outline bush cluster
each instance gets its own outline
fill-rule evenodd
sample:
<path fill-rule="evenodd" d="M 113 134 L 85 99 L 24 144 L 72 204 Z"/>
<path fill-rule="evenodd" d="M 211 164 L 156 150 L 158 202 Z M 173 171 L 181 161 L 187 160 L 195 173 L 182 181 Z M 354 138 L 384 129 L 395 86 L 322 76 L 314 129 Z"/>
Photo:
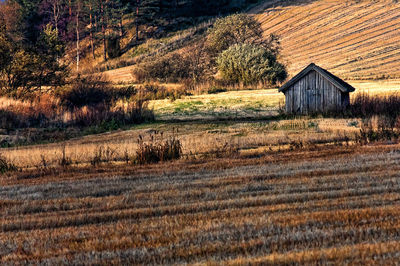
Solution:
<path fill-rule="evenodd" d="M 98 105 L 103 105 L 107 106 L 111 105 L 112 101 L 112 90 L 108 82 L 99 76 L 93 76 L 81 77 L 79 76 L 71 82 L 71 87 L 59 92 L 58 96 L 62 104 L 70 110 L 72 110 L 86 106 L 90 107 L 94 107 Z"/>
<path fill-rule="evenodd" d="M 13 164 L 7 161 L 7 159 L 0 155 L 0 174 L 3 174 L 7 172 L 14 171 L 18 170 L 18 168 Z"/>
<path fill-rule="evenodd" d="M 363 118 L 359 135 L 357 137 L 357 142 L 364 144 L 367 143 L 377 141 L 398 141 L 400 136 L 400 94 L 395 94 L 379 96 L 362 93 L 354 96 L 346 111 L 348 116 Z"/>
<path fill-rule="evenodd" d="M 398 141 L 400 136 L 400 116 L 395 117 L 381 116 L 375 116 L 373 117 L 364 119 L 361 126 L 360 133 L 356 136 L 356 140 L 358 143 L 365 144 L 372 142 L 381 141 Z"/>
<path fill-rule="evenodd" d="M 260 82 L 272 84 L 284 81 L 287 77 L 287 73 L 285 67 L 276 60 L 276 56 L 268 50 L 260 46 L 248 44 L 238 44 L 233 46 L 232 46 L 220 54 L 217 60 L 218 68 L 221 74 L 224 79 L 233 83 L 237 83 L 241 82 L 246 85 L 259 83 Z"/>
<path fill-rule="evenodd" d="M 163 56 L 153 61 L 148 61 L 141 64 L 133 71 L 134 76 L 136 77 L 137 81 L 142 82 L 148 81 L 155 80 L 162 82 L 178 82 L 184 79 L 187 79 L 191 77 L 191 63 L 189 58 L 184 56 L 177 53 L 174 53 L 169 55 Z"/>
<path fill-rule="evenodd" d="M 111 84 L 99 76 L 88 76 L 83 78 L 79 77 L 72 82 L 71 86 L 58 94 L 61 104 L 71 112 L 73 124 L 79 126 L 90 126 L 97 125 L 107 130 L 113 130 L 125 125 L 135 123 L 140 123 L 154 120 L 154 115 L 152 111 L 148 109 L 148 99 L 144 97 L 136 97 L 139 91 L 136 87 L 130 86 L 118 89 L 112 89 Z M 116 103 L 119 98 L 127 102 L 121 107 L 116 107 Z"/>
<path fill-rule="evenodd" d="M 212 78 L 216 72 L 217 68 L 221 72 L 224 79 L 232 83 L 254 84 L 260 82 L 273 84 L 286 80 L 287 74 L 285 66 L 277 61 L 277 57 L 279 53 L 279 38 L 273 34 L 268 38 L 263 38 L 261 26 L 253 17 L 245 14 L 235 14 L 223 18 L 217 19 L 213 26 L 207 31 L 207 37 L 202 40 L 198 40 L 183 51 L 160 56 L 158 54 L 153 56 L 151 61 L 149 60 L 140 64 L 134 69 L 133 74 L 138 82 L 160 81 L 161 82 L 183 82 L 190 79 L 194 84 Z"/>
<path fill-rule="evenodd" d="M 376 96 L 364 93 L 356 95 L 352 97 L 351 105 L 346 109 L 352 116 L 361 117 L 371 117 L 376 115 L 383 116 L 392 117 L 396 117 L 400 115 L 400 94 L 394 94 L 382 96 Z"/>
<path fill-rule="evenodd" d="M 153 100 L 170 99 L 172 100 L 179 99 L 183 96 L 187 95 L 191 95 L 191 93 L 187 90 L 185 86 L 181 86 L 177 88 L 167 88 L 164 86 L 160 85 L 156 83 L 146 83 L 137 87 L 137 93 L 135 97 L 137 99 Z"/>
<path fill-rule="evenodd" d="M 105 130 L 115 130 L 125 125 L 142 123 L 149 121 L 154 121 L 154 115 L 153 111 L 148 108 L 148 100 L 136 100 L 128 103 L 123 107 L 117 108 L 109 108 L 103 105 L 99 105 L 95 107 L 75 109 L 72 115 L 72 124 L 76 126 L 84 127 L 93 126 L 97 126 Z"/>
<path fill-rule="evenodd" d="M 55 103 L 54 99 L 50 97 L 43 96 L 34 100 L 31 105 L 26 104 L 14 105 L 9 106 L 5 109 L 0 109 L 0 128 L 5 129 L 9 131 L 13 130 L 17 128 L 40 127 L 45 127 L 50 125 L 53 121 L 57 120 L 57 108 L 60 108 Z"/>
<path fill-rule="evenodd" d="M 228 90 L 225 88 L 213 86 L 214 87 L 210 87 L 207 91 L 208 94 L 215 94 L 225 92 Z"/>
<path fill-rule="evenodd" d="M 247 44 L 261 43 L 262 39 L 262 35 L 263 31 L 260 23 L 251 16 L 241 13 L 243 14 L 235 14 L 225 17 L 217 19 L 212 27 L 208 30 L 207 43 L 208 49 L 212 54 L 217 55 L 227 49 L 232 45 L 248 43 Z"/>
<path fill-rule="evenodd" d="M 138 88 L 130 86 L 114 90 L 108 82 L 99 77 L 89 77 L 79 77 L 73 81 L 70 85 L 56 92 L 53 96 L 46 94 L 41 95 L 32 102 L 19 103 L 0 110 L 0 128 L 10 131 L 18 128 L 39 127 L 56 127 L 58 128 L 68 126 L 91 127 L 93 126 L 98 127 L 101 131 L 117 129 L 124 125 L 141 123 L 147 121 L 154 121 L 154 112 L 148 108 L 148 100 L 154 98 L 154 94 L 144 97 L 138 94 Z M 153 90 L 155 93 L 159 93 L 156 86 Z M 116 101 L 118 101 L 123 99 L 124 103 L 120 104 Z"/>
<path fill-rule="evenodd" d="M 179 159 L 182 155 L 182 146 L 180 141 L 176 138 L 174 136 L 166 140 L 155 141 L 153 136 L 151 137 L 152 141 L 149 143 L 145 143 L 140 135 L 139 137 L 139 147 L 136 152 L 136 156 L 134 161 L 138 164 L 144 164 L 157 163 L 161 161 L 166 161 Z"/>

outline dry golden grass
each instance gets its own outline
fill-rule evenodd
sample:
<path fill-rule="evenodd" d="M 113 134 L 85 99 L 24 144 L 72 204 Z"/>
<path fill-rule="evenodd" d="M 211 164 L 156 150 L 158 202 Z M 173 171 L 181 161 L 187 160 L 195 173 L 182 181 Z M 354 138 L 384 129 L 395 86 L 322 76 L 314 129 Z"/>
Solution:
<path fill-rule="evenodd" d="M 349 141 L 354 140 L 355 133 L 359 131 L 360 122 L 356 119 L 324 119 L 300 119 L 276 121 L 230 122 L 206 122 L 155 124 L 145 125 L 130 130 L 107 133 L 79 138 L 60 143 L 27 146 L 1 149 L 1 154 L 17 166 L 25 169 L 57 166 L 61 160 L 64 147 L 66 157 L 71 160 L 74 165 L 88 165 L 101 150 L 103 160 L 110 163 L 115 162 L 125 162 L 127 154 L 130 159 L 135 153 L 138 147 L 138 136 L 144 137 L 145 141 L 150 141 L 151 136 L 157 131 L 164 132 L 163 139 L 174 134 L 179 138 L 183 146 L 183 156 L 189 159 L 196 158 L 211 157 L 228 149 L 237 149 L 240 154 L 246 155 L 261 153 L 266 151 L 290 149 L 290 144 L 294 142 L 301 142 L 308 145 L 326 144 L 343 142 L 347 137 Z M 155 138 L 162 138 L 158 134 Z"/>
<path fill-rule="evenodd" d="M 397 94 L 400 90 L 400 80 L 396 79 L 393 79 L 389 80 L 375 80 L 377 81 L 368 80 L 362 81 L 352 80 L 348 82 L 357 89 L 356 94 L 359 93 L 366 93 L 372 95 L 378 95 L 376 96 L 382 95 Z M 354 94 L 351 95 L 354 97 Z"/>

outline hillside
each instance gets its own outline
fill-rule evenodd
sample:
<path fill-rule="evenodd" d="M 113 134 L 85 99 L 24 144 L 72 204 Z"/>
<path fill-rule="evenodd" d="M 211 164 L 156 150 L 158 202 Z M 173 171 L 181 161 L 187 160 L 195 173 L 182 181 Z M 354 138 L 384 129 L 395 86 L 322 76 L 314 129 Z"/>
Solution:
<path fill-rule="evenodd" d="M 393 1 L 325 1 L 304 1 L 296 4 L 278 5 L 264 9 L 260 12 L 260 7 L 252 9 L 250 13 L 256 13 L 258 19 L 262 24 L 266 37 L 271 33 L 278 34 L 281 38 L 283 61 L 287 63 L 290 75 L 294 75 L 309 63 L 314 62 L 346 79 L 367 79 L 400 78 L 400 30 L 398 26 L 400 22 L 400 4 Z"/>
<path fill-rule="evenodd" d="M 264 1 L 247 12 L 255 15 L 262 24 L 265 36 L 273 33 L 280 36 L 282 49 L 282 61 L 286 63 L 290 76 L 294 75 L 309 63 L 313 62 L 329 70 L 347 80 L 353 80 L 351 84 L 358 88 L 361 87 L 354 80 L 383 79 L 400 79 L 400 31 L 397 26 L 400 22 L 400 5 L 390 0 L 384 1 L 327 1 Z M 132 69 L 136 66 L 133 65 L 105 72 L 114 82 L 132 82 Z M 178 32 L 179 37 L 167 41 L 164 45 L 165 39 L 159 41 L 167 48 L 177 39 L 179 44 L 169 51 L 185 47 L 190 41 L 180 42 L 182 32 Z M 128 53 L 123 54 L 119 60 L 131 60 L 131 55 L 136 48 L 132 48 Z M 183 32 L 183 36 L 194 38 L 198 37 L 190 34 L 195 31 L 196 27 Z M 152 39 L 150 43 L 155 43 L 157 39 Z M 151 48 L 151 53 L 158 49 Z M 143 44 L 142 46 L 148 47 L 148 44 Z M 147 54 L 140 54 L 141 58 Z"/>

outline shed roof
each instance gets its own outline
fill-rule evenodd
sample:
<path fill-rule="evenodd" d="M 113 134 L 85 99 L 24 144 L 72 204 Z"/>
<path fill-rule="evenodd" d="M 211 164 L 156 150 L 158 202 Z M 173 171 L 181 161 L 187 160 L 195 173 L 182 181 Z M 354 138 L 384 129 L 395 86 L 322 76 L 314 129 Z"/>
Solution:
<path fill-rule="evenodd" d="M 284 92 L 299 80 L 313 70 L 317 72 L 323 76 L 332 83 L 338 87 L 341 91 L 346 92 L 351 92 L 355 91 L 355 88 L 351 86 L 351 85 L 339 78 L 328 71 L 318 66 L 313 63 L 312 63 L 308 66 L 280 88 L 279 87 L 279 92 Z"/>

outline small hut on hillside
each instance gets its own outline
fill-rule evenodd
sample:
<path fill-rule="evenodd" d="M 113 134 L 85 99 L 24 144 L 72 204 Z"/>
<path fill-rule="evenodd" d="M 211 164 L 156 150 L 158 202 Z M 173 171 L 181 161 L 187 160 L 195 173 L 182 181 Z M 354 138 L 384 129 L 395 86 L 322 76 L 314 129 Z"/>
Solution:
<path fill-rule="evenodd" d="M 305 114 L 344 110 L 350 102 L 350 98 L 349 93 L 355 90 L 352 86 L 324 69 L 312 63 L 280 88 L 279 91 L 284 93 L 286 100 L 285 104 L 287 113 L 292 114 Z"/>

